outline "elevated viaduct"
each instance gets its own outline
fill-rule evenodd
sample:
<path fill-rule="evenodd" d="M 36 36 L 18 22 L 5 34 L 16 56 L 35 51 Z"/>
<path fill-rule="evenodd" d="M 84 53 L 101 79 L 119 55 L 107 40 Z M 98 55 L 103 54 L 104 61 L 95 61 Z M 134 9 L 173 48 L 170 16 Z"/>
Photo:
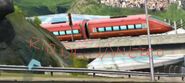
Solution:
<path fill-rule="evenodd" d="M 62 42 L 67 49 L 68 50 L 75 55 L 82 57 L 92 58 L 101 57 L 109 55 L 113 56 L 120 55 L 125 55 L 129 56 L 142 55 L 140 56 L 148 55 L 148 47 L 147 36 L 145 35 L 141 36 L 131 37 L 117 37 L 105 39 L 96 39 L 84 40 L 80 40 L 73 42 Z M 174 34 L 172 35 L 151 35 L 151 41 L 152 45 L 153 55 L 160 56 L 171 54 L 185 54 L 185 34 Z"/>

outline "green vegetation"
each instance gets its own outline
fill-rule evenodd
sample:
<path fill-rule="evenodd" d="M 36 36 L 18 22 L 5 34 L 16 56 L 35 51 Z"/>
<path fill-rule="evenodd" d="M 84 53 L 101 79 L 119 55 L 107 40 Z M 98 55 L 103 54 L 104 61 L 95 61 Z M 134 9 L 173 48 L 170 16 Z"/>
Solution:
<path fill-rule="evenodd" d="M 33 24 L 38 27 L 40 28 L 39 25 L 40 27 L 41 21 L 37 16 L 35 18 L 34 16 Z"/>
<path fill-rule="evenodd" d="M 86 58 L 78 58 L 75 56 L 73 56 L 73 67 L 78 68 L 86 68 L 88 63 L 88 59 Z"/>
<path fill-rule="evenodd" d="M 70 67 L 77 68 L 87 68 L 88 63 L 88 59 L 84 57 L 85 58 L 78 58 L 78 57 L 73 55 L 72 57 L 71 55 L 72 62 L 73 60 L 73 65 Z M 71 75 L 75 76 L 86 75 L 88 74 L 84 73 L 72 73 Z"/>
<path fill-rule="evenodd" d="M 85 14 L 98 15 L 102 15 L 119 16 L 133 15 L 137 14 L 145 14 L 144 9 L 138 8 L 122 8 L 112 7 L 104 5 L 98 3 L 97 0 L 90 0 L 92 1 L 84 0 L 80 0 L 82 1 L 78 1 L 74 2 L 68 12 L 75 13 Z M 154 15 L 162 19 L 169 19 L 175 21 L 181 19 L 185 19 L 185 10 L 181 9 L 183 8 L 177 9 L 177 5 L 175 4 L 171 4 L 173 5 L 170 5 L 168 9 L 164 11 L 160 11 L 152 12 L 154 11 L 149 11 L 149 14 Z"/>
<path fill-rule="evenodd" d="M 25 13 L 26 16 L 31 16 L 40 15 L 44 15 L 56 13 L 63 13 L 67 11 L 71 4 L 73 0 L 14 0 L 15 4 L 20 7 L 21 7 L 21 8 Z"/>
<path fill-rule="evenodd" d="M 56 39 L 56 37 L 46 30 L 43 29 L 38 26 L 38 27 L 27 21 L 23 15 L 21 9 L 15 6 L 16 11 L 6 17 L 8 22 L 10 22 L 13 28 L 15 33 L 15 37 L 13 39 L 10 43 L 0 43 L 0 48 L 5 48 L 0 50 L 0 64 L 13 65 L 28 65 L 28 63 L 32 60 L 30 59 L 35 59 L 39 61 L 40 61 L 42 66 L 50 66 L 48 65 L 57 66 L 67 66 L 71 65 L 70 60 L 69 53 L 65 50 L 64 46 L 60 43 L 60 41 Z M 11 25 L 7 23 L 4 23 L 2 26 L 0 24 L 0 27 L 5 27 L 3 25 Z M 39 24 L 39 20 L 35 20 L 37 21 L 35 22 Z M 63 48 L 63 54 L 62 52 L 58 50 L 62 50 Z M 6 27 L 7 29 L 12 27 Z M 8 37 L 10 35 L 9 33 Z"/>
<path fill-rule="evenodd" d="M 25 15 L 30 16 L 36 15 L 40 15 L 56 13 L 65 13 L 67 12 L 81 14 L 101 15 L 119 16 L 131 15 L 140 14 L 144 14 L 144 7 L 143 9 L 139 8 L 122 8 L 112 7 L 100 4 L 98 1 L 99 0 L 43 0 L 15 0 L 15 4 L 22 8 L 25 13 Z M 185 19 L 184 14 L 185 16 L 185 10 L 181 9 L 183 8 L 177 9 L 177 4 L 174 4 L 170 6 L 169 7 L 166 11 L 157 11 L 155 12 L 149 11 L 149 14 L 157 16 L 163 19 L 177 20 L 181 19 Z"/>
<path fill-rule="evenodd" d="M 73 2 L 72 6 L 71 7 L 68 11 L 68 12 L 73 13 L 84 14 L 99 15 L 105 15 L 116 16 L 120 15 L 118 16 L 127 15 L 142 14 L 144 13 L 144 9 L 136 8 L 122 8 L 112 7 L 104 5 L 98 3 L 97 0 L 76 0 L 76 2 Z"/>
<path fill-rule="evenodd" d="M 22 38 L 21 40 L 30 38 L 31 36 L 35 36 L 44 40 L 41 41 L 48 44 L 46 45 L 48 46 L 50 45 L 46 42 L 53 43 L 57 46 L 55 52 L 56 55 L 51 58 L 50 54 L 48 54 L 43 50 L 38 52 L 37 50 L 33 49 L 31 49 L 32 52 L 34 56 L 28 56 L 31 57 L 35 57 L 44 62 L 45 60 L 46 64 L 48 64 L 59 59 L 60 59 L 59 62 L 62 63 L 64 62 L 68 64 L 69 63 L 71 64 L 73 61 L 73 67 L 81 68 L 82 67 L 86 67 L 87 63 L 87 59 L 79 59 L 75 57 L 71 57 L 70 61 L 68 56 L 67 59 L 61 58 L 60 54 L 59 53 L 61 49 L 63 46 L 58 42 L 54 36 L 45 30 L 38 28 L 40 23 L 40 21 L 36 16 L 36 18 L 32 24 L 28 23 L 24 18 L 22 14 L 24 11 L 24 15 L 28 16 L 43 15 L 57 13 L 68 13 L 66 12 L 81 14 L 101 15 L 120 16 L 130 15 L 139 14 L 144 14 L 144 9 L 138 8 L 120 8 L 103 5 L 97 2 L 97 0 L 15 0 L 15 4 L 18 6 L 15 6 L 16 10 L 17 11 L 13 14 L 8 16 L 8 18 L 12 23 L 13 24 L 17 34 L 23 36 L 17 38 Z M 149 11 L 149 14 L 157 16 L 162 19 L 169 19 L 173 21 L 176 21 L 180 19 L 185 19 L 185 10 L 181 9 L 177 9 L 177 5 L 176 4 L 172 4 L 167 10 L 163 11 L 159 11 L 155 12 Z M 23 44 L 22 43 L 24 49 L 26 48 L 28 49 L 27 45 Z M 44 56 L 36 56 L 39 55 L 37 54 L 46 56 L 45 58 L 41 58 Z M 67 52 L 63 55 L 69 55 Z M 42 44 L 39 44 L 39 48 L 40 46 Z M 51 64 L 54 65 L 58 65 L 56 64 Z M 17 8 L 20 7 L 21 9 Z M 21 34 L 24 33 L 24 35 Z M 50 60 L 47 59 L 50 58 Z M 13 63 L 15 62 L 10 62 Z"/>
<path fill-rule="evenodd" d="M 177 4 L 173 4 L 170 6 L 169 7 L 166 11 L 162 12 L 152 13 L 151 14 L 158 16 L 162 18 L 170 19 L 171 20 L 176 21 L 180 19 L 185 19 L 184 15 L 185 17 L 185 10 L 181 9 L 183 8 L 177 9 Z"/>

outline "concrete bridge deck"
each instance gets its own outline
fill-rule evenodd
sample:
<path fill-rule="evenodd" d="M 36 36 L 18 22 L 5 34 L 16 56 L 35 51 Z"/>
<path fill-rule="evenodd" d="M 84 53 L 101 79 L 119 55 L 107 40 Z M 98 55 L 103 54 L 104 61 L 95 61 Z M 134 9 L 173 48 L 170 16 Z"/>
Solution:
<path fill-rule="evenodd" d="M 147 39 L 147 35 L 142 35 L 144 36 L 130 37 L 116 37 L 105 39 L 96 39 L 84 40 L 80 40 L 73 42 L 62 42 L 64 46 L 68 49 L 81 49 L 98 48 L 112 47 L 129 46 L 139 46 L 148 45 Z M 174 44 L 181 44 L 185 43 L 185 34 L 174 34 L 172 35 L 151 35 L 151 41 L 152 45 L 157 45 Z"/>

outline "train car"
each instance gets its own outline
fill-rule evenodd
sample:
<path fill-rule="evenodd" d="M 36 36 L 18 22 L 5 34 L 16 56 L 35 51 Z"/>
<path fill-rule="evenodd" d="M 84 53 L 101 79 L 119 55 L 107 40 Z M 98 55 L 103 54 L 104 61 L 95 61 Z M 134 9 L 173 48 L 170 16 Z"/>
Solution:
<path fill-rule="evenodd" d="M 146 18 L 145 15 L 131 15 L 133 16 L 129 16 L 121 18 L 113 18 L 109 19 L 93 20 L 87 22 L 88 26 L 89 38 L 106 38 L 110 37 L 127 36 L 134 36 L 143 35 L 147 34 L 146 22 Z M 151 34 L 162 33 L 172 30 L 172 27 L 166 23 L 157 19 L 152 17 L 153 16 L 149 16 L 149 22 L 150 30 Z"/>
<path fill-rule="evenodd" d="M 83 21 L 78 21 L 73 23 L 73 27 L 72 28 L 70 27 L 68 22 L 62 22 L 56 23 L 58 22 L 52 23 L 47 23 L 41 24 L 42 27 L 46 29 L 52 33 L 61 41 L 68 41 L 72 40 L 72 36 L 74 40 L 79 40 L 84 38 L 83 33 L 81 26 L 81 25 Z"/>
<path fill-rule="evenodd" d="M 56 35 L 59 40 L 64 41 L 68 41 L 72 40 L 72 36 L 74 40 L 86 39 L 105 38 L 111 37 L 128 36 L 134 36 L 143 35 L 147 34 L 146 19 L 145 15 L 133 15 L 129 16 L 116 18 L 112 18 L 100 19 L 92 20 L 86 21 L 88 20 L 73 22 L 73 26 L 72 29 L 69 25 L 69 23 L 54 23 L 42 24 L 41 26 L 45 28 L 51 32 L 55 35 Z M 164 22 L 149 15 L 149 22 L 150 30 L 151 34 L 162 33 L 172 30 L 172 27 L 168 24 Z M 73 34 L 72 32 L 73 30 Z"/>

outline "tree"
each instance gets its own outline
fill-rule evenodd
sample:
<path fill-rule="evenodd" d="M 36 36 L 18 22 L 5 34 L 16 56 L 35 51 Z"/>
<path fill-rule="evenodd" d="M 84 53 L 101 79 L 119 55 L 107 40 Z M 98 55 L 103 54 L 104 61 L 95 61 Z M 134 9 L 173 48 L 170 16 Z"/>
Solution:
<path fill-rule="evenodd" d="M 33 21 L 36 26 L 40 26 L 41 22 L 41 21 L 37 16 L 33 18 L 35 19 Z"/>
<path fill-rule="evenodd" d="M 181 0 L 182 8 L 185 9 L 185 0 Z"/>

